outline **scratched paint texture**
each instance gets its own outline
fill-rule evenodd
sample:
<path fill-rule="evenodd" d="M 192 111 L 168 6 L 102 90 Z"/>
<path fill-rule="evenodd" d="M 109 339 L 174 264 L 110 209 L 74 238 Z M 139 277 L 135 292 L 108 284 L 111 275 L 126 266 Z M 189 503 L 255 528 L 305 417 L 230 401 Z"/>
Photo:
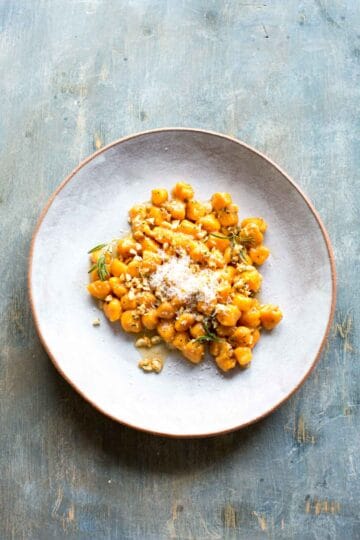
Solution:
<path fill-rule="evenodd" d="M 359 275 L 359 118 L 360 6 L 354 0 L 232 0 L 1 0 L 0 5 L 1 135 L 0 235 L 1 257 L 1 350 L 1 481 L 0 538 L 5 539 L 265 539 L 360 539 L 359 476 Z M 263 151 L 285 168 L 314 201 L 332 237 L 339 275 L 338 308 L 331 335 L 319 365 L 299 393 L 270 417 L 240 432 L 208 440 L 180 441 L 158 438 L 122 427 L 98 414 L 63 381 L 52 366 L 35 333 L 26 292 L 26 274 L 30 237 L 41 209 L 56 186 L 82 158 L 120 136 L 146 129 L 171 125 L 207 128 L 234 135 Z M 316 244 L 309 257 L 316 259 Z"/>

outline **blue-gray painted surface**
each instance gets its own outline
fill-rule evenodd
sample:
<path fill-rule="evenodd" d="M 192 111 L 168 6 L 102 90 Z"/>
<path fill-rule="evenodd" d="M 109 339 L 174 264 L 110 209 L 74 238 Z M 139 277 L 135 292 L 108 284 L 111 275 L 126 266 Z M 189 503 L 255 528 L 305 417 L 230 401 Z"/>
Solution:
<path fill-rule="evenodd" d="M 360 5 L 355 0 L 240 0 L 1 0 L 0 5 L 0 124 L 1 146 L 0 198 L 1 404 L 1 501 L 0 538 L 5 539 L 197 539 L 360 539 L 359 476 L 359 276 L 359 123 Z M 60 181 L 85 156 L 122 135 L 155 127 L 175 125 L 208 128 L 234 135 L 263 151 L 285 168 L 314 201 L 332 237 L 339 275 L 338 310 L 322 360 L 302 389 L 273 415 L 244 431 L 208 440 L 180 441 L 158 438 L 127 429 L 103 417 L 82 400 L 56 372 L 36 337 L 27 297 L 26 273 L 30 238 L 41 208 Z M 309 256 L 316 259 L 316 244 Z"/>

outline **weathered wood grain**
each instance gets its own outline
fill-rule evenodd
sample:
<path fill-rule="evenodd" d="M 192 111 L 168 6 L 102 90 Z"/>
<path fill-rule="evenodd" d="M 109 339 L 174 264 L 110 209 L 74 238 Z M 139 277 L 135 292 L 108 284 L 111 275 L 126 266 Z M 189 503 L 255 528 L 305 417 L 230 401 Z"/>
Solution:
<path fill-rule="evenodd" d="M 359 476 L 359 278 L 359 119 L 360 13 L 359 2 L 334 0 L 251 0 L 237 1 L 207 0 L 4 0 L 0 2 L 1 142 L 0 219 L 1 278 L 0 282 L 1 398 L 1 502 L 0 537 L 6 539 L 263 539 L 360 539 Z M 178 441 L 152 437 L 115 424 L 92 409 L 57 375 L 35 335 L 26 293 L 26 269 L 30 237 L 41 208 L 61 179 L 86 155 L 124 134 L 149 128 L 171 125 L 202 127 L 233 134 L 267 153 L 290 173 L 311 197 L 329 229 L 335 248 L 339 277 L 338 312 L 329 342 L 319 366 L 300 392 L 272 416 L 241 432 L 210 440 Z M 316 258 L 316 245 L 308 257 Z"/>

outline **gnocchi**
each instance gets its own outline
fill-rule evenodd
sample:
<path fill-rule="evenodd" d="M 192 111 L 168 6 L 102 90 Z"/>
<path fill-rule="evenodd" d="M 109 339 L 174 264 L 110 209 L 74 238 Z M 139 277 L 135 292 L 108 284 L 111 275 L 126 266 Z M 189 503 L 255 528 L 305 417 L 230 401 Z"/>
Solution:
<path fill-rule="evenodd" d="M 129 212 L 130 234 L 111 243 L 99 245 L 89 251 L 91 263 L 88 291 L 98 302 L 110 322 L 120 324 L 123 330 L 137 335 L 136 346 L 147 343 L 149 347 L 161 340 L 173 349 L 177 349 L 192 364 L 203 362 L 207 347 L 220 371 L 229 371 L 237 366 L 243 369 L 251 364 L 254 348 L 260 337 L 262 329 L 269 331 L 279 324 L 283 316 L 278 306 L 273 304 L 262 304 L 255 298 L 263 283 L 259 268 L 269 257 L 270 251 L 262 242 L 268 226 L 262 217 L 248 217 L 239 222 L 238 208 L 229 193 L 215 192 L 207 203 L 195 200 L 193 187 L 185 182 L 178 182 L 169 194 L 165 188 L 152 189 L 149 203 L 135 205 Z M 145 371 L 160 372 L 159 363 L 142 361 L 138 364 Z"/>

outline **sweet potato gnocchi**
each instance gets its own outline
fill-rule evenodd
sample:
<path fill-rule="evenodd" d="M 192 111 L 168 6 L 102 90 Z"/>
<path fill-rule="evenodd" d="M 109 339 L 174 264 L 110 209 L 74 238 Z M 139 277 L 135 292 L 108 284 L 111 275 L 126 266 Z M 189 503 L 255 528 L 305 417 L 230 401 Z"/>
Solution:
<path fill-rule="evenodd" d="M 206 345 L 220 370 L 227 372 L 237 367 L 246 368 L 251 364 L 253 350 L 260 337 L 261 329 L 272 330 L 283 318 L 278 306 L 271 304 L 261 304 L 256 297 L 263 280 L 257 268 L 266 261 L 271 251 L 262 244 L 267 227 L 266 221 L 259 217 L 249 217 L 239 221 L 238 210 L 229 193 L 215 192 L 209 202 L 195 201 L 192 185 L 180 181 L 174 187 L 170 196 L 166 189 L 157 188 L 151 191 L 151 202 L 134 206 L 129 212 L 130 234 L 126 237 L 96 246 L 89 251 L 91 259 L 89 293 L 96 299 L 109 321 L 120 323 L 123 330 L 137 335 L 136 346 L 150 348 L 161 340 L 171 348 L 179 350 L 188 361 L 197 364 L 204 360 Z M 153 358 L 140 361 L 139 366 L 146 371 L 160 372 L 162 365 L 155 353 Z"/>

